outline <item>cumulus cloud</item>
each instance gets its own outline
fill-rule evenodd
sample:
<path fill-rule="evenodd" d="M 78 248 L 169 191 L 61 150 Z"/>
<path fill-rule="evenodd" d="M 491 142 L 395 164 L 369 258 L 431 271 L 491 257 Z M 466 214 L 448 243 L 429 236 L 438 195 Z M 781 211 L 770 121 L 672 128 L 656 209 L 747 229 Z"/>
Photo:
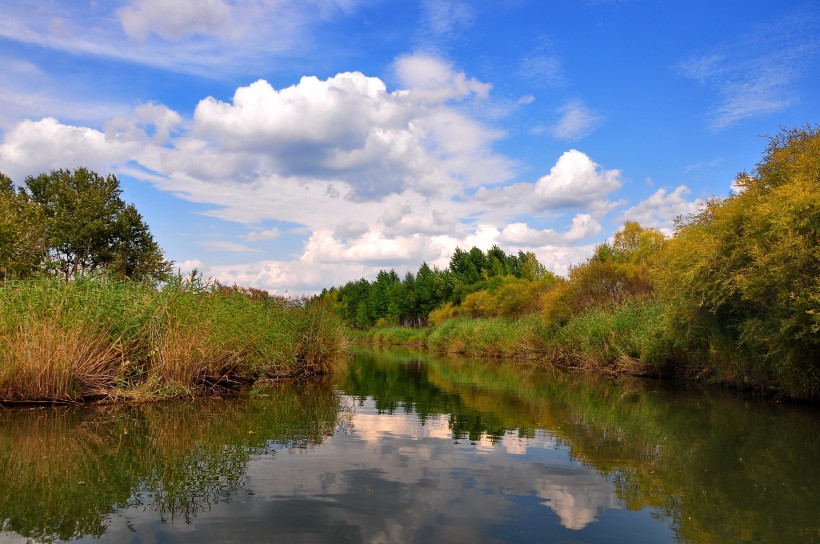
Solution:
<path fill-rule="evenodd" d="M 471 200 L 484 206 L 484 217 L 497 217 L 499 212 L 512 215 L 533 213 L 541 215 L 558 211 L 572 209 L 589 212 L 594 216 L 598 217 L 623 204 L 622 200 L 610 201 L 610 195 L 621 188 L 620 171 L 616 169 L 606 170 L 580 151 L 572 149 L 563 153 L 547 175 L 543 176 L 534 183 L 517 183 L 500 187 L 481 187 L 476 191 Z"/>
<path fill-rule="evenodd" d="M 635 221 L 646 227 L 656 228 L 668 235 L 672 235 L 675 218 L 698 212 L 704 203 L 700 200 L 691 201 L 686 198 L 691 192 L 689 188 L 684 185 L 680 185 L 671 192 L 663 188 L 659 189 L 645 200 L 623 212 L 619 219 L 621 221 Z"/>
<path fill-rule="evenodd" d="M 97 170 L 107 171 L 112 165 L 139 154 L 139 148 L 134 141 L 120 141 L 108 138 L 105 133 L 90 128 L 65 125 L 48 116 L 40 121 L 23 121 L 11 127 L 7 132 L 3 143 L 0 147 L 0 170 L 16 180 L 53 169 L 71 169 L 82 166 Z"/>
<path fill-rule="evenodd" d="M 550 127 L 550 132 L 553 137 L 564 140 L 577 140 L 589 135 L 597 129 L 604 121 L 603 117 L 595 114 L 580 101 L 571 101 L 557 110 L 560 115 L 559 119 L 555 124 Z"/>
<path fill-rule="evenodd" d="M 253 243 L 300 235 L 301 251 L 294 260 L 268 260 L 238 265 L 216 265 L 229 253 L 260 251 L 250 245 L 226 240 L 201 240 L 196 243 L 213 254 L 207 262 L 185 262 L 220 281 L 243 283 L 277 291 L 311 292 L 353 277 L 372 277 L 379 267 L 415 270 L 422 261 L 445 267 L 455 247 L 488 247 L 503 243 L 507 252 L 529 247 L 559 274 L 587 252 L 586 247 L 570 247 L 600 232 L 599 215 L 615 205 L 609 195 L 620 187 L 620 172 L 604 169 L 578 150 L 564 152 L 547 175 L 533 183 L 519 183 L 504 187 L 512 176 L 510 163 L 491 149 L 501 134 L 458 106 L 462 100 L 482 99 L 490 88 L 432 56 L 397 60 L 404 87 L 390 92 L 382 80 L 357 73 L 342 73 L 324 80 L 308 76 L 291 86 L 279 89 L 262 80 L 237 89 L 231 100 L 202 99 L 189 119 L 161 104 L 149 103 L 107 120 L 104 130 L 61 123 L 52 118 L 20 122 L 8 129 L 0 146 L 0 169 L 17 179 L 49 169 L 83 166 L 147 182 L 182 199 L 207 206 L 199 213 L 248 226 L 242 240 Z M 530 229 L 521 217 L 538 212 L 541 221 L 553 210 L 574 210 L 575 217 L 565 231 Z M 292 226 L 287 233 L 258 226 L 269 221 Z"/>
<path fill-rule="evenodd" d="M 507 245 L 511 244 L 520 247 L 535 247 L 564 244 L 572 244 L 597 234 L 602 231 L 602 226 L 588 214 L 578 214 L 573 219 L 570 228 L 564 232 L 558 232 L 553 229 L 535 230 L 525 223 L 513 223 L 506 226 L 497 240 Z"/>
<path fill-rule="evenodd" d="M 608 195 L 621 187 L 620 170 L 605 170 L 580 151 L 573 149 L 564 153 L 551 169 L 549 174 L 539 179 L 536 183 L 534 192 L 536 209 L 575 208 L 600 211 L 613 207 L 608 200 Z"/>
<path fill-rule="evenodd" d="M 167 166 L 184 171 L 192 171 L 199 178 L 246 180 L 277 185 L 288 179 L 306 183 L 317 180 L 333 180 L 337 183 L 331 187 L 326 184 L 321 188 L 341 198 L 378 197 L 408 189 L 428 194 L 454 184 L 476 185 L 491 180 L 503 180 L 511 174 L 506 160 L 491 153 L 490 146 L 499 134 L 448 105 L 445 100 L 464 97 L 474 91 L 486 92 L 486 86 L 424 56 L 419 62 L 407 57 L 398 63 L 410 88 L 388 93 L 382 80 L 357 73 L 345 73 L 323 80 L 305 76 L 298 84 L 279 90 L 262 80 L 237 90 L 230 104 L 208 98 L 196 107 L 192 129 L 188 137 L 177 142 L 177 148 L 186 152 L 168 158 Z M 219 168 L 212 167 L 214 153 L 220 154 Z M 432 103 L 425 99 L 436 96 Z"/>

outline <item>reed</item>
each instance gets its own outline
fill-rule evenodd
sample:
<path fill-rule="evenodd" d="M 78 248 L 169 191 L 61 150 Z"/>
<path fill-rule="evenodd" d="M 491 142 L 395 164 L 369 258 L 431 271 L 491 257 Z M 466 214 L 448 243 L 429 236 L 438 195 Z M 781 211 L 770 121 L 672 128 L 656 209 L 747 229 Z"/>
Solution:
<path fill-rule="evenodd" d="M 476 318 L 460 317 L 448 320 L 426 331 L 427 347 L 434 352 L 483 357 L 524 359 L 562 366 L 609 373 L 643 375 L 661 375 L 668 372 L 676 351 L 663 325 L 663 306 L 649 301 L 628 303 L 617 307 L 597 308 L 578 315 L 563 324 L 538 316 L 532 316 L 514 320 L 498 318 Z M 410 329 L 403 333 L 389 329 L 387 334 L 377 331 L 371 332 L 372 344 L 396 344 L 395 339 L 413 334 Z"/>
<path fill-rule="evenodd" d="M 345 349 L 346 337 L 340 321 L 320 307 L 268 296 L 259 292 L 207 283 L 197 278 L 178 278 L 159 289 L 144 283 L 97 278 L 81 278 L 69 283 L 49 276 L 20 281 L 8 280 L 0 285 L 0 402 L 31 401 L 72 402 L 93 399 L 142 399 L 200 395 L 210 389 L 231 387 L 263 377 L 306 376 L 330 372 L 333 359 Z"/>

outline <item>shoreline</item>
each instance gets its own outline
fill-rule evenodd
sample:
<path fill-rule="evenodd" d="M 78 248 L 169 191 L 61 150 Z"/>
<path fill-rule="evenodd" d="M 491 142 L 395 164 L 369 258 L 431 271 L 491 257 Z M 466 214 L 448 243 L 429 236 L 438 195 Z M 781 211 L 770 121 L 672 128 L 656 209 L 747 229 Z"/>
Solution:
<path fill-rule="evenodd" d="M 311 376 L 330 372 L 333 359 L 346 350 L 347 338 L 341 321 L 318 305 L 310 305 L 239 288 L 181 280 L 158 288 L 150 284 L 101 278 L 82 278 L 67 282 L 49 276 L 17 281 L 7 281 L 0 284 L 0 403 L 84 403 L 105 400 L 113 402 L 202 396 L 210 390 L 237 389 L 263 378 Z"/>
<path fill-rule="evenodd" d="M 406 327 L 388 327 L 355 332 L 353 342 L 372 349 L 402 347 L 428 353 L 512 361 L 569 371 L 616 378 L 620 376 L 674 381 L 686 386 L 699 386 L 720 388 L 751 396 L 770 399 L 774 402 L 787 401 L 793 403 L 815 405 L 820 404 L 820 395 L 791 395 L 778 383 L 753 380 L 730 374 L 722 374 L 719 368 L 700 358 L 698 354 L 685 354 L 677 352 L 671 342 L 656 330 L 636 329 L 627 332 L 611 329 L 601 336 L 603 341 L 595 343 L 591 335 L 581 339 L 577 330 L 568 330 L 570 324 L 546 327 L 535 317 L 521 320 L 504 320 L 496 318 L 457 318 L 436 326 L 417 329 Z M 640 345 L 649 337 L 653 339 L 653 343 Z"/>

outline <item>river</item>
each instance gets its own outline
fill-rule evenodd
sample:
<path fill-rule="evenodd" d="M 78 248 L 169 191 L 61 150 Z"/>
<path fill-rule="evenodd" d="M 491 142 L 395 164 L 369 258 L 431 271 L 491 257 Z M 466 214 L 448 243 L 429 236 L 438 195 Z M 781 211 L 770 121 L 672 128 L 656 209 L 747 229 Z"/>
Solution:
<path fill-rule="evenodd" d="M 593 377 L 509 363 L 444 358 L 395 350 L 383 352 L 359 351 L 325 382 L 254 387 L 233 399 L 208 398 L 139 405 L 14 408 L 0 410 L 0 543 L 35 541 L 163 543 L 190 542 L 457 542 L 655 543 L 820 542 L 820 410 L 816 407 L 784 404 L 714 390 L 684 389 L 667 382 Z"/>

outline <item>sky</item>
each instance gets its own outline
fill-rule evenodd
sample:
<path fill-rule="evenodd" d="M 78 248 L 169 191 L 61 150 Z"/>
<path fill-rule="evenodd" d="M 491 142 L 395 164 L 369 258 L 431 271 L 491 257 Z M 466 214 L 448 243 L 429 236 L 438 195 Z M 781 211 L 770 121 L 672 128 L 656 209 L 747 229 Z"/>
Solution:
<path fill-rule="evenodd" d="M 168 257 L 182 273 L 196 268 L 209 278 L 284 294 L 310 294 L 391 268 L 402 275 L 426 262 L 444 269 L 456 247 L 531 251 L 552 271 L 564 275 L 630 220 L 672 234 L 675 218 L 697 212 L 704 199 L 729 196 L 737 173 L 754 169 L 770 137 L 784 129 L 820 123 L 820 1 L 522 0 L 4 0 L 0 5 L 0 170 L 22 185 L 28 175 L 82 166 L 120 178 L 124 199 L 135 204 Z"/>

